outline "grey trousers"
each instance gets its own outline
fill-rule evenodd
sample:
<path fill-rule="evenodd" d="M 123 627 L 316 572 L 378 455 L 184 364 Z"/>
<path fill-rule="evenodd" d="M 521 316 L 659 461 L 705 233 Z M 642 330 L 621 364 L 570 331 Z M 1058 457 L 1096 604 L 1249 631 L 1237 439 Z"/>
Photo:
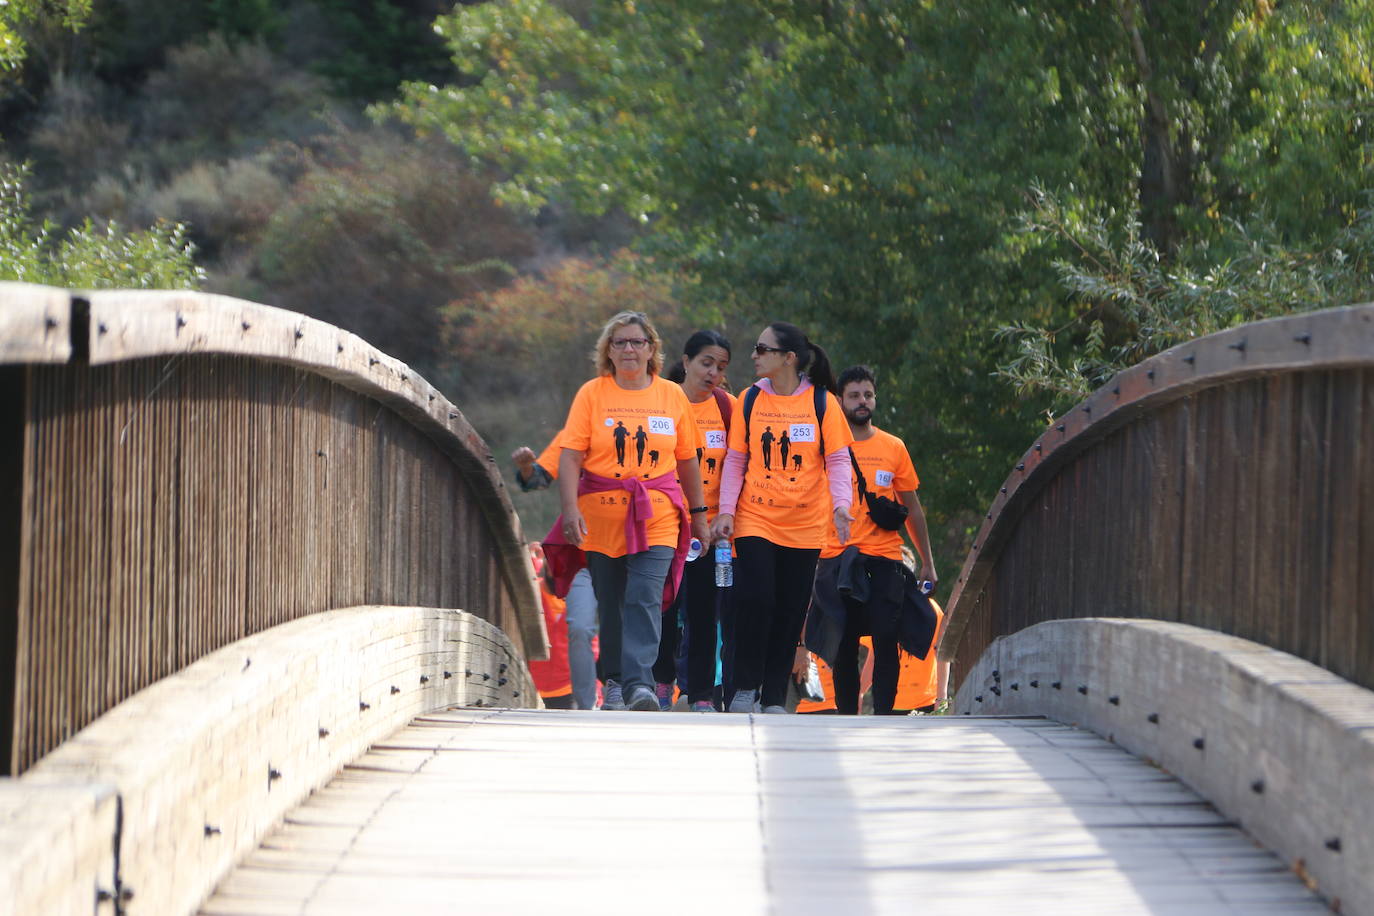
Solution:
<path fill-rule="evenodd" d="M 651 668 L 657 656 L 660 641 L 663 585 L 674 555 L 673 547 L 658 545 L 638 553 L 614 558 L 595 552 L 587 552 L 586 556 L 600 616 L 600 654 L 598 666 L 602 681 L 615 680 L 623 685 L 627 699 L 634 686 L 645 686 L 652 690 L 655 683 Z"/>

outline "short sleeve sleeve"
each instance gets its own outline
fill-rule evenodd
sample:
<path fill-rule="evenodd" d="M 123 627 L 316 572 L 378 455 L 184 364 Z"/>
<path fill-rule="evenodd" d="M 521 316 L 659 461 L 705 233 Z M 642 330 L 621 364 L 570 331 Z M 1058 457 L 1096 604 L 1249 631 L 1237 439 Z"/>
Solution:
<path fill-rule="evenodd" d="M 556 440 L 562 448 L 586 451 L 591 441 L 591 426 L 593 391 L 596 380 L 592 380 L 580 388 L 571 405 L 563 431 Z"/>
<path fill-rule="evenodd" d="M 919 488 L 920 482 L 909 455 L 909 451 L 901 440 L 894 437 L 895 462 L 896 470 L 893 482 L 893 488 L 899 492 L 913 491 Z"/>
<path fill-rule="evenodd" d="M 827 392 L 825 396 L 826 400 L 826 411 L 822 426 L 822 434 L 828 455 L 840 449 L 845 448 L 853 443 L 853 438 L 848 424 L 844 418 L 843 410 L 838 401 L 833 394 Z"/>

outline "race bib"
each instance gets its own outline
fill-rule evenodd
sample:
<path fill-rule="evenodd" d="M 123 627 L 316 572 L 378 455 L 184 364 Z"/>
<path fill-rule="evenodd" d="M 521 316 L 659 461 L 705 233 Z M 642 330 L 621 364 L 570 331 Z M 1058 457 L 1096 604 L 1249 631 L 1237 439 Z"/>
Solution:
<path fill-rule="evenodd" d="M 894 476 L 893 472 L 884 470 L 876 470 L 874 474 L 875 485 L 879 487 L 887 487 L 891 486 Z"/>
<path fill-rule="evenodd" d="M 648 428 L 648 432 L 652 434 L 672 436 L 675 435 L 675 426 L 672 418 L 668 417 L 657 417 L 651 416 L 647 418 Z"/>
<path fill-rule="evenodd" d="M 725 431 L 721 430 L 709 430 L 705 432 L 706 449 L 725 449 L 727 446 L 727 437 Z"/>
<path fill-rule="evenodd" d="M 816 428 L 814 424 L 794 424 L 790 427 L 788 435 L 791 443 L 812 443 L 816 442 Z"/>

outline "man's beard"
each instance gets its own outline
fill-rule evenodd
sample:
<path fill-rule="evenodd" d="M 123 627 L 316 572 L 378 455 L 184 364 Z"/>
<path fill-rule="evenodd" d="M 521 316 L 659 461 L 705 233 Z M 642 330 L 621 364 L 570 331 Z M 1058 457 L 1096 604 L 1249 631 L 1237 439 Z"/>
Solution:
<path fill-rule="evenodd" d="M 871 423 L 872 413 L 868 408 L 865 407 L 855 408 L 854 412 L 845 411 L 846 418 L 852 425 L 861 426 L 867 426 Z"/>

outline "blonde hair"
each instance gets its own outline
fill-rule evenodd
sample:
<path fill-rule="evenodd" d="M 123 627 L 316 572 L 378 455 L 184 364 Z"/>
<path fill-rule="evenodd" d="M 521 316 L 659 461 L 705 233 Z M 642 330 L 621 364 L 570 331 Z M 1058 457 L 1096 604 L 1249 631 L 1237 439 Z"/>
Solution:
<path fill-rule="evenodd" d="M 663 362 L 661 340 L 651 321 L 643 312 L 627 311 L 618 312 L 604 326 L 591 355 L 594 365 L 599 375 L 614 375 L 615 365 L 610 356 L 610 340 L 615 331 L 630 324 L 638 324 L 650 342 L 650 354 L 647 368 L 650 374 L 656 375 L 660 373 Z"/>

